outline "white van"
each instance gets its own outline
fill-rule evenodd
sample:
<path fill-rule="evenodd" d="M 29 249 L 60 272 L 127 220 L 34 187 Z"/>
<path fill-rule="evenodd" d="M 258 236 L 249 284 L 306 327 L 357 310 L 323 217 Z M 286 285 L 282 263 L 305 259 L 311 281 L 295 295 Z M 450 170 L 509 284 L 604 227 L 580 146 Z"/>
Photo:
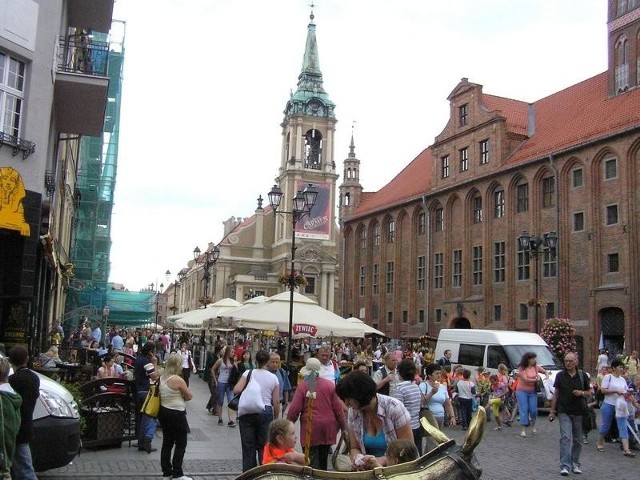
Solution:
<path fill-rule="evenodd" d="M 435 351 L 435 361 L 443 357 L 445 350 L 451 350 L 451 364 L 460 364 L 473 372 L 479 367 L 483 367 L 492 373 L 497 373 L 498 364 L 504 363 L 510 371 L 517 369 L 524 353 L 529 352 L 535 353 L 537 357 L 537 364 L 549 371 L 552 385 L 557 372 L 563 368 L 563 364 L 557 359 L 548 345 L 537 333 L 500 330 L 466 329 L 442 329 L 439 333 Z M 544 399 L 541 393 L 538 403 L 544 403 Z"/>

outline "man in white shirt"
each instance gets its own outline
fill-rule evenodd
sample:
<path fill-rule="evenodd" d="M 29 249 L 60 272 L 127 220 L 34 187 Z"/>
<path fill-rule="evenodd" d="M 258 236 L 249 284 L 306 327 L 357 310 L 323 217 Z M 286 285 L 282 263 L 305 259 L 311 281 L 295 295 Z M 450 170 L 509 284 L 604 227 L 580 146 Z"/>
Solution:
<path fill-rule="evenodd" d="M 329 346 L 323 345 L 318 349 L 317 353 L 317 357 L 321 364 L 320 377 L 331 381 L 335 383 L 339 379 L 340 375 L 339 367 L 336 362 L 331 359 L 331 350 Z"/>

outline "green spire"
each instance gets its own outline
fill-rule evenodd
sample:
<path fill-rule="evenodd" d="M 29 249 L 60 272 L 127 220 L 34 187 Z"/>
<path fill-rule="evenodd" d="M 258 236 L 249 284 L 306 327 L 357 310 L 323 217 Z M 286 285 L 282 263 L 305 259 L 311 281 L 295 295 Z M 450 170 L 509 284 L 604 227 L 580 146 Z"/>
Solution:
<path fill-rule="evenodd" d="M 334 118 L 334 109 L 335 105 L 330 99 L 323 86 L 323 78 L 320 70 L 318 49 L 315 30 L 317 25 L 313 22 L 315 14 L 311 13 L 303 59 L 302 70 L 298 77 L 297 89 L 288 102 L 285 111 L 285 116 L 294 115 L 310 115 L 324 117 Z"/>

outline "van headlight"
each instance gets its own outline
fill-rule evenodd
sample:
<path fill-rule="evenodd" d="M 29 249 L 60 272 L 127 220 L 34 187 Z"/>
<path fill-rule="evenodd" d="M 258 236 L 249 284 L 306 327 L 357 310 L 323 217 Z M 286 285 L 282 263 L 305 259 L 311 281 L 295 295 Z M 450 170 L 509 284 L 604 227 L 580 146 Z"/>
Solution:
<path fill-rule="evenodd" d="M 56 417 L 79 418 L 78 410 L 74 408 L 60 396 L 50 391 L 40 390 L 40 396 L 43 404 L 50 415 Z"/>

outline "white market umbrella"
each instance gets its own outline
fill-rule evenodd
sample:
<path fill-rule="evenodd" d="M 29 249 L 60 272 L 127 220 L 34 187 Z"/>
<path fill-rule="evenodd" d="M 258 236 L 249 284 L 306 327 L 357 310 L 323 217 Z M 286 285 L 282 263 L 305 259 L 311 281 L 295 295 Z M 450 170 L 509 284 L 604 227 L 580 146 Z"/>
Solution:
<path fill-rule="evenodd" d="M 293 334 L 301 336 L 330 337 L 364 337 L 364 329 L 321 307 L 313 300 L 294 291 L 293 314 Z M 242 328 L 256 330 L 277 330 L 281 332 L 288 332 L 289 322 L 290 292 L 286 291 L 269 298 L 264 302 L 252 305 L 246 305 L 224 313 L 221 317 L 237 328 Z"/>
<path fill-rule="evenodd" d="M 267 301 L 268 297 L 262 295 L 253 297 L 234 307 L 227 309 L 219 313 L 213 324 L 213 328 L 216 330 L 227 331 L 231 331 L 235 330 L 228 317 L 232 312 L 240 311 L 243 309 L 253 305 Z"/>
<path fill-rule="evenodd" d="M 174 321 L 177 328 L 201 330 L 203 328 L 208 328 L 207 321 L 216 319 L 221 313 L 235 308 L 241 305 L 240 302 L 230 298 L 225 298 L 201 308 L 169 317 L 166 319 L 170 321 L 175 317 Z"/>
<path fill-rule="evenodd" d="M 350 317 L 345 320 L 355 325 L 364 330 L 364 335 L 371 335 L 373 334 L 381 336 L 385 336 L 385 334 L 379 330 L 365 323 L 361 320 L 355 317 Z"/>

